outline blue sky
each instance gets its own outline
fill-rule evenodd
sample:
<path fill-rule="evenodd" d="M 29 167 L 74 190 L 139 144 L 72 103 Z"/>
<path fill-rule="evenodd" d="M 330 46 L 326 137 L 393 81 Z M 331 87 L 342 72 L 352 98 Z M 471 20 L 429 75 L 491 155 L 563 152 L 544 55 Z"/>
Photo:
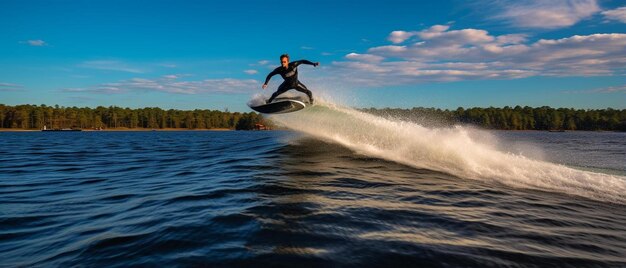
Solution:
<path fill-rule="evenodd" d="M 300 78 L 317 96 L 356 107 L 410 107 L 419 106 L 444 108 L 518 105 L 587 108 L 626 108 L 626 3 L 619 1 L 576 0 L 528 1 L 490 0 L 468 1 L 122 1 L 17 1 L 5 0 L 0 3 L 0 104 L 38 104 L 72 106 L 89 106 L 156 107 L 182 109 L 228 109 L 232 111 L 250 111 L 245 103 L 255 94 L 270 95 L 282 80 L 275 76 L 267 90 L 261 90 L 261 84 L 268 72 L 279 65 L 278 56 L 283 53 L 321 63 L 320 67 L 300 66 Z"/>

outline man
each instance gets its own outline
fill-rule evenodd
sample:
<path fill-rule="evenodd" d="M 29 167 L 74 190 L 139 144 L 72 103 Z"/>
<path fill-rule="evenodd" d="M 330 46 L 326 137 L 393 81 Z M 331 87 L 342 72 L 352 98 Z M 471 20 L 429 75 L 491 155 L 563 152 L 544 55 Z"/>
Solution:
<path fill-rule="evenodd" d="M 289 54 L 284 54 L 280 56 L 281 66 L 273 70 L 266 78 L 265 83 L 261 86 L 264 90 L 273 75 L 280 74 L 284 81 L 278 88 L 276 92 L 267 100 L 267 103 L 271 103 L 277 96 L 291 89 L 295 89 L 306 94 L 309 98 L 311 104 L 313 104 L 313 97 L 311 91 L 307 89 L 305 85 L 298 81 L 298 76 L 297 67 L 301 64 L 305 64 L 312 65 L 316 67 L 319 65 L 319 61 L 314 63 L 307 60 L 302 60 L 296 61 L 289 63 Z"/>

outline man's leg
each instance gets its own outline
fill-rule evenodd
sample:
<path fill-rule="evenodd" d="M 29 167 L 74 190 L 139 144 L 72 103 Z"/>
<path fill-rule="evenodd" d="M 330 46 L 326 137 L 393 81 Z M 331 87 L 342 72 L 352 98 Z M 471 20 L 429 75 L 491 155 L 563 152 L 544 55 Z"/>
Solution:
<path fill-rule="evenodd" d="M 274 99 L 275 98 L 279 95 L 289 90 L 289 87 L 284 81 L 278 88 L 276 92 L 272 94 L 272 96 L 268 99 L 266 103 L 271 103 Z"/>
<path fill-rule="evenodd" d="M 296 87 L 294 88 L 298 91 L 305 93 L 309 98 L 311 104 L 313 104 L 314 100 L 313 99 L 312 93 L 311 91 L 307 89 L 305 85 L 298 81 Z"/>

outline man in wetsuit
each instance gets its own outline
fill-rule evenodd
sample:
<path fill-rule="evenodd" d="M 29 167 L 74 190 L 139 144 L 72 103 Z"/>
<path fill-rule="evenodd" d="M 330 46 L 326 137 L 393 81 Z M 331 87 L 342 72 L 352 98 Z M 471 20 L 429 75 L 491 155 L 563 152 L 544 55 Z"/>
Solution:
<path fill-rule="evenodd" d="M 295 89 L 306 94 L 309 98 L 311 104 L 313 104 L 313 99 L 311 91 L 307 89 L 305 85 L 298 81 L 298 74 L 297 67 L 301 64 L 305 64 L 312 65 L 316 67 L 319 65 L 319 61 L 314 63 L 307 60 L 302 60 L 291 62 L 289 62 L 289 54 L 284 54 L 280 56 L 281 66 L 276 68 L 267 76 L 262 88 L 265 89 L 272 76 L 280 74 L 284 81 L 278 88 L 276 92 L 267 100 L 267 103 L 271 103 L 277 96 L 291 89 Z"/>

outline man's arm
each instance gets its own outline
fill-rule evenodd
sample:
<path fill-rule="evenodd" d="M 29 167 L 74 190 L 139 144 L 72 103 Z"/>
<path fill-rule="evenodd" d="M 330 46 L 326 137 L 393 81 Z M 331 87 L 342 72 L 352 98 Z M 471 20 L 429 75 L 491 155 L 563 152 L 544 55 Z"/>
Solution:
<path fill-rule="evenodd" d="M 296 67 L 301 64 L 305 64 L 312 65 L 316 67 L 319 65 L 319 62 L 314 62 L 316 63 L 306 60 L 302 59 L 304 60 L 293 61 L 295 62 L 293 62 Z"/>
<path fill-rule="evenodd" d="M 266 88 L 269 81 L 270 81 L 271 77 L 279 73 L 278 69 L 280 68 L 276 68 L 275 70 L 268 74 L 263 85 L 262 86 L 263 90 L 264 89 Z"/>

